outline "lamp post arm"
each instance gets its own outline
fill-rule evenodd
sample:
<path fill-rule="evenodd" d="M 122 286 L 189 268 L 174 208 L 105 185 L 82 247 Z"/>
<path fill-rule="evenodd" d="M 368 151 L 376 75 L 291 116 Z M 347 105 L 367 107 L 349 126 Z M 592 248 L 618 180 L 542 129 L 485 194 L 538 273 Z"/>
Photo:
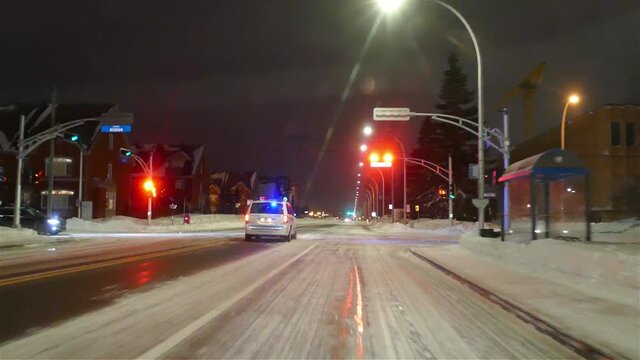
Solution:
<path fill-rule="evenodd" d="M 449 179 L 449 171 L 437 165 L 427 161 L 419 159 L 413 158 L 406 158 L 405 161 L 414 164 L 421 166 L 430 170 L 439 176 L 448 181 Z"/>

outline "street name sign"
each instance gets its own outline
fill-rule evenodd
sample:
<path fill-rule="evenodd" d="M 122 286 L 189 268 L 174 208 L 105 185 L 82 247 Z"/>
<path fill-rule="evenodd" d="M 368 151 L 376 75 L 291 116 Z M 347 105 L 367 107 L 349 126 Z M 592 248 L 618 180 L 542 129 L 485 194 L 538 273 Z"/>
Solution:
<path fill-rule="evenodd" d="M 101 125 L 101 133 L 130 133 L 132 130 L 132 125 Z"/>

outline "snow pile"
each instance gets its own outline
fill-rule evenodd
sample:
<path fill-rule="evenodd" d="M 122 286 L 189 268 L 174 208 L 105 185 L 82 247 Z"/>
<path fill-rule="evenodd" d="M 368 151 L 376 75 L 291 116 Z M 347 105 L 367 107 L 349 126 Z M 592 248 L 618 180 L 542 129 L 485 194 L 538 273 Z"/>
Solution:
<path fill-rule="evenodd" d="M 380 222 L 373 224 L 370 228 L 376 232 L 388 234 L 420 234 L 430 236 L 446 236 L 457 237 L 463 234 L 475 230 L 475 224 L 471 222 L 454 221 L 452 226 L 449 225 L 449 221 L 446 219 L 419 219 L 417 220 L 412 220 L 406 225 L 399 222 L 393 223 Z"/>
<path fill-rule="evenodd" d="M 503 242 L 494 238 L 481 238 L 474 232 L 461 235 L 458 245 L 434 248 L 413 248 L 418 252 L 475 283 L 504 297 L 570 333 L 610 352 L 630 358 L 640 358 L 640 291 L 640 223 L 637 219 L 592 225 L 593 241 L 589 243 L 549 239 L 522 242 L 508 241 Z"/>
<path fill-rule="evenodd" d="M 31 229 L 21 228 L 20 229 L 8 227 L 0 227 L 0 247 L 20 246 L 26 243 L 39 242 L 46 242 L 47 237 L 42 235 L 38 235 L 35 231 Z"/>
<path fill-rule="evenodd" d="M 474 254 L 486 257 L 516 269 L 538 274 L 541 269 L 570 276 L 567 280 L 570 284 L 575 284 L 576 278 L 581 280 L 587 288 L 594 285 L 612 285 L 640 289 L 640 263 L 639 248 L 634 245 L 614 245 L 606 244 L 570 242 L 553 239 L 539 239 L 528 243 L 502 242 L 498 239 L 482 238 L 473 232 L 462 236 L 459 242 L 460 246 L 470 251 Z M 563 277 L 555 280 L 563 281 Z"/>
<path fill-rule="evenodd" d="M 191 214 L 191 225 L 183 225 L 181 216 L 174 217 L 174 224 L 172 225 L 171 217 L 153 219 L 151 225 L 147 225 L 146 220 L 123 216 L 116 216 L 104 219 L 86 220 L 75 218 L 67 219 L 67 232 L 71 233 L 78 232 L 87 232 L 91 233 L 106 232 L 169 232 L 173 231 L 188 232 L 241 228 L 244 224 L 243 217 L 239 215 L 211 214 Z"/>

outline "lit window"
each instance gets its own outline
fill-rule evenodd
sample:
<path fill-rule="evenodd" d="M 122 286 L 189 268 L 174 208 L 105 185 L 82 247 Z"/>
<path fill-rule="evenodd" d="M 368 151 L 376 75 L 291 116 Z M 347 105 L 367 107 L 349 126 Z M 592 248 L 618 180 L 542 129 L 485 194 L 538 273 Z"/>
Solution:
<path fill-rule="evenodd" d="M 66 157 L 53 157 L 53 173 L 54 177 L 57 176 L 71 176 L 72 166 L 73 159 Z M 45 175 L 48 176 L 51 170 L 51 163 L 50 158 L 47 158 L 45 162 Z"/>
<path fill-rule="evenodd" d="M 70 202 L 70 198 L 74 195 L 74 192 L 69 190 L 53 190 L 51 198 L 52 204 L 52 209 L 67 209 L 71 208 Z M 49 198 L 49 191 L 41 191 L 41 207 L 46 209 Z"/>

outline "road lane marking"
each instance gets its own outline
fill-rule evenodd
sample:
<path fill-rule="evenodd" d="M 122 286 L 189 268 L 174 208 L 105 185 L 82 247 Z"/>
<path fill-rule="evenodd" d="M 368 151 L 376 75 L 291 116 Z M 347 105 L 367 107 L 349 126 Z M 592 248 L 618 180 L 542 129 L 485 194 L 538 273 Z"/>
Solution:
<path fill-rule="evenodd" d="M 78 272 L 96 269 L 110 266 L 152 258 L 189 252 L 204 249 L 221 245 L 218 241 L 217 243 L 199 245 L 153 253 L 112 260 L 91 264 L 83 265 L 31 274 L 24 275 L 0 280 L 0 287 L 10 285 L 31 281 L 39 280 L 52 277 Z"/>
<path fill-rule="evenodd" d="M 193 322 L 184 327 L 179 331 L 147 351 L 136 358 L 138 359 L 157 359 L 200 329 L 216 317 L 233 306 L 233 305 L 265 283 L 281 271 L 299 259 L 315 247 L 315 243 L 309 247 L 272 271 L 264 277 L 245 288 L 234 296 L 222 303 L 212 310 Z"/>

